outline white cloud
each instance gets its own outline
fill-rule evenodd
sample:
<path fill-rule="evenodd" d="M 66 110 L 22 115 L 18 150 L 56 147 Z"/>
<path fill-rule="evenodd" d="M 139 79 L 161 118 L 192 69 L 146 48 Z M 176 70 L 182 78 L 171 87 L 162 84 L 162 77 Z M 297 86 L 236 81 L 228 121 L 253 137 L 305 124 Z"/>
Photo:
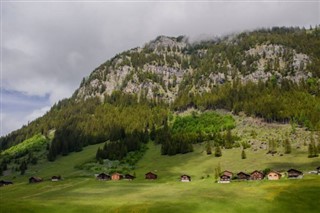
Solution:
<path fill-rule="evenodd" d="M 49 96 L 50 105 L 63 98 L 70 97 L 80 83 L 82 78 L 88 75 L 96 67 L 119 52 L 135 47 L 140 46 L 159 35 L 168 35 L 172 36 L 185 35 L 195 38 L 207 35 L 219 35 L 262 27 L 279 26 L 306 26 L 319 24 L 320 17 L 319 2 L 280 2 L 148 2 L 134 2 L 130 3 L 104 2 L 87 3 L 83 2 L 53 2 L 49 3 L 37 2 L 3 2 L 2 15 L 3 55 L 2 86 L 9 90 L 15 90 L 30 95 Z M 12 119 L 20 119 L 12 114 L 6 114 L 6 124 L 11 122 L 11 129 L 17 128 L 22 124 Z"/>
<path fill-rule="evenodd" d="M 37 109 L 32 112 L 25 117 L 25 120 L 28 122 L 34 120 L 39 117 L 43 115 L 50 110 L 51 106 L 47 106 L 40 109 Z"/>

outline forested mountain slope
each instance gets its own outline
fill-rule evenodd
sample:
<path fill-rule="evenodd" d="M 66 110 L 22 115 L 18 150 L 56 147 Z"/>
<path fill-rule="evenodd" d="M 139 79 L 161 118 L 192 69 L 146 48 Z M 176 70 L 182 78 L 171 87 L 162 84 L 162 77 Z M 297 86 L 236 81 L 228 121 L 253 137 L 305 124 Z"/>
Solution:
<path fill-rule="evenodd" d="M 48 159 L 53 161 L 58 154 L 66 155 L 70 152 L 81 151 L 83 146 L 109 141 L 117 141 L 124 146 L 114 145 L 112 149 L 121 149 L 124 153 L 135 150 L 140 149 L 142 143 L 150 138 L 156 140 L 157 135 L 163 139 L 158 142 L 171 146 L 168 141 L 174 141 L 190 152 L 190 146 L 181 141 L 192 136 L 184 134 L 178 136 L 170 130 L 170 117 L 173 112 L 182 111 L 190 107 L 203 111 L 209 109 L 223 108 L 235 113 L 244 112 L 248 115 L 260 117 L 267 121 L 290 122 L 304 126 L 311 130 L 320 130 L 320 28 L 310 29 L 276 27 L 271 29 L 263 29 L 215 39 L 192 43 L 185 36 L 173 37 L 160 36 L 143 46 L 129 50 L 119 54 L 97 67 L 88 77 L 84 78 L 80 85 L 71 98 L 63 100 L 53 106 L 51 110 L 40 118 L 0 139 L 0 149 L 5 150 L 39 133 L 48 136 L 49 132 L 55 131 L 53 139 L 48 146 Z M 214 139 L 223 135 L 208 136 L 203 139 Z M 171 153 L 179 152 L 178 148 Z M 197 137 L 203 133 L 197 132 Z"/>

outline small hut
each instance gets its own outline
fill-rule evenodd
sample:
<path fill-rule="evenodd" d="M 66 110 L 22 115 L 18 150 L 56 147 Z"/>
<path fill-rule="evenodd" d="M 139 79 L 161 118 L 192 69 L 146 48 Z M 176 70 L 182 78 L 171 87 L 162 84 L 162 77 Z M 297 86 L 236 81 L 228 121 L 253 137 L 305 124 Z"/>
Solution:
<path fill-rule="evenodd" d="M 230 171 L 226 170 L 222 172 L 221 175 L 221 176 L 225 175 L 231 178 L 229 179 L 232 179 L 233 175 L 234 174 Z"/>
<path fill-rule="evenodd" d="M 264 179 L 264 175 L 263 172 L 257 170 L 253 171 L 250 175 L 250 179 L 253 180 L 263 180 Z"/>
<path fill-rule="evenodd" d="M 114 173 L 111 175 L 111 179 L 113 180 L 117 180 L 115 181 L 120 180 L 123 178 L 122 174 L 118 173 Z"/>
<path fill-rule="evenodd" d="M 180 177 L 180 181 L 183 182 L 190 182 L 191 181 L 191 177 L 187 175 L 183 174 L 185 175 L 181 175 Z"/>
<path fill-rule="evenodd" d="M 237 175 L 237 179 L 240 180 L 249 180 L 250 179 L 250 175 L 243 172 L 239 172 Z"/>
<path fill-rule="evenodd" d="M 107 174 L 103 173 L 100 173 L 96 178 L 99 180 L 111 180 L 111 176 Z"/>
<path fill-rule="evenodd" d="M 52 176 L 51 181 L 56 182 L 61 180 L 61 176 L 60 175 L 58 176 Z"/>
<path fill-rule="evenodd" d="M 33 176 L 29 178 L 29 183 L 38 183 L 43 181 L 42 178 L 38 177 L 35 177 Z"/>
<path fill-rule="evenodd" d="M 2 186 L 11 185 L 14 183 L 10 181 L 1 180 L 0 183 L 0 188 Z"/>
<path fill-rule="evenodd" d="M 157 179 L 157 175 L 151 172 L 149 172 L 145 174 L 145 179 L 152 180 L 153 180 Z"/>
<path fill-rule="evenodd" d="M 223 174 L 220 176 L 220 181 L 219 179 L 218 183 L 230 183 L 232 177 L 225 174 Z"/>
<path fill-rule="evenodd" d="M 278 172 L 276 171 L 270 171 L 267 175 L 268 180 L 279 180 L 280 179 L 282 175 Z"/>
<path fill-rule="evenodd" d="M 130 180 L 130 181 L 134 179 L 135 177 L 135 176 L 128 174 L 126 174 L 123 176 L 125 180 Z"/>
<path fill-rule="evenodd" d="M 303 174 L 302 172 L 295 169 L 291 169 L 287 171 L 288 177 L 290 179 L 299 179 L 303 178 Z"/>

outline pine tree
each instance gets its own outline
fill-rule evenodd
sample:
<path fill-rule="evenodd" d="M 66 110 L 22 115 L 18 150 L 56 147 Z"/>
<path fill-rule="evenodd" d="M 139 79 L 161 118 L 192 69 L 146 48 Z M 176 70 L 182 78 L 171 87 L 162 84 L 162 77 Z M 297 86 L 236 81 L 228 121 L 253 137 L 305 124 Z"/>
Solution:
<path fill-rule="evenodd" d="M 246 154 L 244 149 L 243 148 L 241 155 L 241 159 L 246 159 Z"/>
<path fill-rule="evenodd" d="M 20 174 L 23 175 L 24 175 L 26 170 L 27 170 L 27 164 L 24 160 L 20 165 L 19 170 L 20 168 Z"/>
<path fill-rule="evenodd" d="M 206 143 L 206 149 L 207 155 L 211 155 L 212 153 L 211 145 L 209 141 Z"/>
<path fill-rule="evenodd" d="M 218 144 L 215 148 L 215 157 L 221 157 L 222 156 L 222 152 L 220 147 Z"/>
<path fill-rule="evenodd" d="M 310 143 L 308 146 L 308 157 L 311 158 L 315 156 L 313 156 L 314 150 L 312 144 Z"/>
<path fill-rule="evenodd" d="M 289 140 L 287 138 L 284 142 L 285 153 L 284 151 L 285 154 L 290 154 L 291 152 L 291 145 Z"/>
<path fill-rule="evenodd" d="M 221 169 L 220 162 L 215 169 L 215 179 L 218 180 L 220 176 L 221 172 Z"/>
<path fill-rule="evenodd" d="M 308 157 L 310 158 L 314 157 L 318 157 L 318 148 L 315 143 L 315 141 L 313 137 L 313 132 L 311 132 L 310 138 L 310 142 L 308 146 Z"/>

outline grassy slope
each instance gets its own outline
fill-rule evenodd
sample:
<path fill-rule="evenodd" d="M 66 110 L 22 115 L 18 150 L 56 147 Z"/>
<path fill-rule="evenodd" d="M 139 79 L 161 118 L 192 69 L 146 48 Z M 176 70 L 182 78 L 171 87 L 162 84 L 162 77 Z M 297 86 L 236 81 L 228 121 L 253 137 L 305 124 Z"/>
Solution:
<path fill-rule="evenodd" d="M 59 158 L 55 163 L 44 163 L 42 169 L 34 167 L 29 170 L 29 174 L 33 173 L 38 169 L 38 175 L 47 178 L 56 173 L 62 174 L 66 180 L 56 183 L 48 181 L 37 184 L 27 184 L 27 175 L 16 179 L 14 185 L 0 188 L 0 196 L 1 212 L 110 212 L 249 212 L 268 212 L 274 210 L 282 212 L 315 212 L 319 210 L 317 200 L 320 195 L 320 176 L 308 175 L 302 180 L 290 180 L 251 182 L 242 182 L 227 184 L 218 184 L 213 181 L 213 169 L 219 161 L 222 168 L 237 171 L 239 167 L 245 167 L 249 171 L 271 165 L 280 160 L 288 160 L 292 158 L 285 156 L 280 159 L 274 158 L 269 162 L 265 159 L 255 166 L 254 162 L 261 158 L 261 154 L 248 154 L 248 159 L 240 161 L 240 150 L 225 150 L 221 159 L 205 155 L 200 144 L 195 148 L 195 152 L 183 155 L 170 156 L 160 156 L 160 147 L 149 143 L 149 149 L 143 159 L 138 163 L 136 173 L 138 178 L 131 182 L 126 181 L 114 182 L 103 182 L 97 181 L 91 176 L 83 176 L 86 172 L 78 171 L 73 166 L 91 158 L 99 145 L 89 146 L 80 153 L 74 153 L 66 157 Z M 150 170 L 156 170 L 159 177 L 158 181 L 144 181 L 143 174 Z M 183 173 L 190 174 L 194 180 L 190 183 L 181 183 L 177 181 L 178 176 Z M 313 161 L 319 163 L 319 159 L 307 159 L 305 155 L 298 156 L 299 161 Z M 211 174 L 209 178 L 201 179 L 201 176 Z"/>
<path fill-rule="evenodd" d="M 87 146 L 81 153 L 72 153 L 65 157 L 60 157 L 54 162 L 41 162 L 37 165 L 29 168 L 25 176 L 18 176 L 14 179 L 15 185 L 0 188 L 0 212 L 94 212 L 200 212 L 269 212 L 273 211 L 284 212 L 319 212 L 318 200 L 320 196 L 320 176 L 314 175 L 306 175 L 304 179 L 300 180 L 260 181 L 256 182 L 236 182 L 229 184 L 218 184 L 213 181 L 214 169 L 219 163 L 222 170 L 226 169 L 236 172 L 241 170 L 249 172 L 255 169 L 263 169 L 269 167 L 275 169 L 287 169 L 292 167 L 308 171 L 320 165 L 320 158 L 307 159 L 307 149 L 303 146 L 299 149 L 294 148 L 296 143 L 300 143 L 308 134 L 298 128 L 299 135 L 295 136 L 296 140 L 293 147 L 293 153 L 289 155 L 279 156 L 266 155 L 266 150 L 262 149 L 255 151 L 247 150 L 247 159 L 243 160 L 240 158 L 241 152 L 240 148 L 228 150 L 224 150 L 221 159 L 206 155 L 203 145 L 195 145 L 195 151 L 184 155 L 160 156 L 160 147 L 149 143 L 149 148 L 145 155 L 138 163 L 135 172 L 138 178 L 134 181 L 104 182 L 96 181 L 92 174 L 75 169 L 74 166 L 89 160 L 94 156 L 99 145 Z M 250 139 L 250 133 L 252 129 L 258 133 L 255 142 L 263 141 L 268 137 L 275 135 L 281 136 L 286 135 L 290 130 L 290 126 L 267 124 L 257 125 L 255 120 L 251 121 L 243 118 L 237 118 L 238 126 L 234 131 L 241 135 L 245 141 Z M 36 175 L 45 178 L 45 182 L 37 184 L 28 184 L 27 180 L 30 175 Z M 155 171 L 159 176 L 157 181 L 144 181 L 144 174 L 149 171 Z M 191 175 L 192 183 L 180 183 L 177 178 L 183 173 Z M 61 174 L 66 180 L 54 183 L 47 180 L 53 175 Z"/>

